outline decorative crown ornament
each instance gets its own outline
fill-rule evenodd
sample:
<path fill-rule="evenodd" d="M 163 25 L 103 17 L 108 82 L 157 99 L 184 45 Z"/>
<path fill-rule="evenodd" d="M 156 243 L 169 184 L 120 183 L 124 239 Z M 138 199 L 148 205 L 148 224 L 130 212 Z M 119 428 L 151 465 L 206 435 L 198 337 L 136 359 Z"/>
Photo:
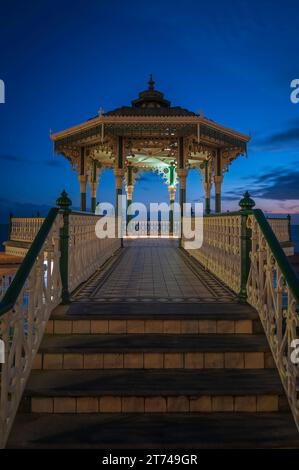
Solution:
<path fill-rule="evenodd" d="M 248 210 L 252 210 L 255 205 L 256 205 L 254 200 L 250 197 L 250 195 L 248 191 L 247 190 L 244 194 L 242 199 L 240 200 L 239 205 L 243 211 Z"/>
<path fill-rule="evenodd" d="M 65 210 L 69 210 L 71 205 L 72 205 L 72 202 L 65 190 L 63 190 L 60 196 L 56 201 L 56 204 L 60 209 Z"/>

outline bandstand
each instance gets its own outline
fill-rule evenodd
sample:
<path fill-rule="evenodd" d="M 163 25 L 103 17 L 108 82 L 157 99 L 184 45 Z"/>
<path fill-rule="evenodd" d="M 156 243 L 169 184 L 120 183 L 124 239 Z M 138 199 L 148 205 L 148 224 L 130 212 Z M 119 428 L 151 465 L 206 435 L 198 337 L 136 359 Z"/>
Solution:
<path fill-rule="evenodd" d="M 221 213 L 221 191 L 224 175 L 231 163 L 238 157 L 246 154 L 249 137 L 233 130 L 224 127 L 201 115 L 178 106 L 172 106 L 170 101 L 164 98 L 164 94 L 154 88 L 155 83 L 150 75 L 148 89 L 139 93 L 138 98 L 132 101 L 131 106 L 125 106 L 106 112 L 100 110 L 99 115 L 83 123 L 51 135 L 56 152 L 67 158 L 78 175 L 81 198 L 81 211 L 87 211 L 86 190 L 89 183 L 91 196 L 90 209 L 95 213 L 99 175 L 107 168 L 114 169 L 117 196 L 121 195 L 124 181 L 128 207 L 132 201 L 135 182 L 143 171 L 152 171 L 161 176 L 168 187 L 170 204 L 174 202 L 176 190 L 179 184 L 179 200 L 182 207 L 186 199 L 186 181 L 189 169 L 197 169 L 202 176 L 205 198 L 205 210 L 207 214 L 211 212 L 211 193 L 214 185 L 215 191 L 215 213 Z M 170 214 L 170 223 L 174 215 Z"/>

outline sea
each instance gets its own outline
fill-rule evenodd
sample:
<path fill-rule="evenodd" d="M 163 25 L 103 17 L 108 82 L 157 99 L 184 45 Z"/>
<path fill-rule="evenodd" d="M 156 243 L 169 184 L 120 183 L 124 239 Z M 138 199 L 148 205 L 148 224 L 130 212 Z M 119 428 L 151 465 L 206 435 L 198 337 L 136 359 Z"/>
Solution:
<path fill-rule="evenodd" d="M 4 249 L 3 242 L 7 240 L 8 238 L 8 233 L 9 225 L 7 224 L 0 224 L 0 251 L 4 251 Z"/>
<path fill-rule="evenodd" d="M 291 228 L 292 241 L 294 242 L 295 246 L 295 252 L 298 253 L 299 253 L 299 225 L 292 225 Z"/>

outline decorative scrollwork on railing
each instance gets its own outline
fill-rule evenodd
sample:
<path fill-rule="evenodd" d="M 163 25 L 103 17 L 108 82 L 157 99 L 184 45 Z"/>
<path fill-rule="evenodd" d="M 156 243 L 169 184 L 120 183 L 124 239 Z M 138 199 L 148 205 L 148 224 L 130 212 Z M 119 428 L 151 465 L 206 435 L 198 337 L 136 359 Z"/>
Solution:
<path fill-rule="evenodd" d="M 1 387 L 0 394 L 1 398 L 0 415 L 0 447 L 4 446 L 20 402 L 25 385 L 31 371 L 36 354 L 43 336 L 46 324 L 53 309 L 61 302 L 61 282 L 59 266 L 60 253 L 59 248 L 59 232 L 62 222 L 62 215 L 57 215 L 47 236 L 17 297 L 16 301 L 0 317 L 0 336 L 5 346 L 5 362 L 1 366 Z"/>
<path fill-rule="evenodd" d="M 258 311 L 264 329 L 285 390 L 297 425 L 299 428 L 299 410 L 298 387 L 299 372 L 298 365 L 291 362 L 291 355 L 293 351 L 292 341 L 298 339 L 299 327 L 299 318 L 297 301 L 291 288 L 286 276 L 282 271 L 282 263 L 279 263 L 274 251 L 270 246 L 262 230 L 259 222 L 254 214 L 248 217 L 247 224 L 252 233 L 252 248 L 250 256 L 251 264 L 247 285 L 248 302 Z"/>
<path fill-rule="evenodd" d="M 69 291 L 71 292 L 79 286 L 83 282 L 87 280 L 120 246 L 120 238 L 109 238 L 101 239 L 97 238 L 95 230 L 96 224 L 100 216 L 71 213 L 69 217 L 69 252 L 68 257 L 69 263 L 68 270 L 69 276 L 68 281 Z"/>
<path fill-rule="evenodd" d="M 190 250 L 190 254 L 197 258 L 203 266 L 214 274 L 232 289 L 236 292 L 240 292 L 241 264 L 240 246 L 241 224 L 241 217 L 238 213 L 237 215 L 206 216 L 203 220 L 203 244 L 200 249 Z"/>

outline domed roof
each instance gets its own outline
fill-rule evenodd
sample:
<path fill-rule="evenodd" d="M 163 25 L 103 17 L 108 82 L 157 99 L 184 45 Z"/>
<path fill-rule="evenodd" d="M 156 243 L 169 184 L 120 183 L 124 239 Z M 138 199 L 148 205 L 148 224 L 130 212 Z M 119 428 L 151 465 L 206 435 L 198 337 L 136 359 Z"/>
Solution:
<path fill-rule="evenodd" d="M 169 108 L 171 104 L 168 100 L 164 99 L 164 95 L 162 92 L 155 90 L 154 86 L 155 84 L 151 73 L 148 83 L 148 89 L 139 93 L 139 98 L 132 101 L 132 107 L 153 108 L 161 108 L 159 107 Z"/>
<path fill-rule="evenodd" d="M 165 99 L 163 93 L 155 89 L 155 84 L 151 73 L 148 83 L 148 89 L 139 93 L 138 98 L 132 101 L 130 106 L 123 106 L 114 110 L 105 113 L 106 116 L 180 116 L 195 116 L 196 114 L 178 106 L 174 107 L 171 106 L 171 102 Z"/>

